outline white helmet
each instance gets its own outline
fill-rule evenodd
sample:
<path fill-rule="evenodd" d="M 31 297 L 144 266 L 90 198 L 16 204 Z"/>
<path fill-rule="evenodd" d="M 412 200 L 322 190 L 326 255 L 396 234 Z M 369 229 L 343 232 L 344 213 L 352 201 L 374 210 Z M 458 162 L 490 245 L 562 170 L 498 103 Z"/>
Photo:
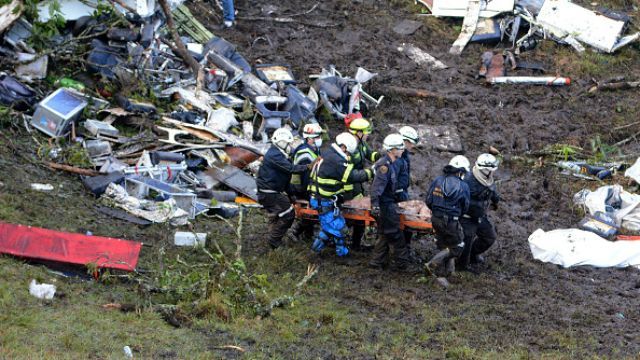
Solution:
<path fill-rule="evenodd" d="M 468 159 L 464 156 L 462 155 L 458 155 L 456 156 L 455 156 L 450 160 L 449 165 L 462 170 L 463 168 L 466 172 L 470 171 L 470 163 Z"/>
<path fill-rule="evenodd" d="M 498 161 L 495 156 L 492 155 L 487 153 L 482 153 L 484 154 L 479 155 L 477 159 L 475 164 L 479 169 L 483 170 L 487 170 L 494 171 L 497 169 L 498 165 Z"/>
<path fill-rule="evenodd" d="M 314 138 L 319 137 L 322 135 L 323 131 L 322 127 L 319 124 L 315 123 L 309 123 L 311 124 L 306 124 L 303 129 L 303 138 Z"/>
<path fill-rule="evenodd" d="M 401 136 L 405 139 L 409 141 L 414 144 L 417 144 L 419 141 L 419 136 L 417 132 L 413 127 L 409 126 L 403 126 L 398 131 Z"/>
<path fill-rule="evenodd" d="M 385 138 L 383 142 L 383 148 L 388 151 L 395 149 L 404 150 L 405 146 L 404 145 L 404 140 L 402 135 L 394 133 L 387 136 Z"/>
<path fill-rule="evenodd" d="M 284 150 L 286 149 L 288 145 L 292 143 L 294 140 L 293 136 L 289 130 L 285 128 L 280 128 L 275 130 L 271 138 L 272 143 Z"/>
<path fill-rule="evenodd" d="M 348 152 L 352 154 L 356 152 L 357 148 L 357 139 L 351 133 L 347 132 L 344 132 L 336 136 L 336 141 L 335 139 L 336 144 L 340 146 L 343 145 L 346 147 L 347 151 Z"/>

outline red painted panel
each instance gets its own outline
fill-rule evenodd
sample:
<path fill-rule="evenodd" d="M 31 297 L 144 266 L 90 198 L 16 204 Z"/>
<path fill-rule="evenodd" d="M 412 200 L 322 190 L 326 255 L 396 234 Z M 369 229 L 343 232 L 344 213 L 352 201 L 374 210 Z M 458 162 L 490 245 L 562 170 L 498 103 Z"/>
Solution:
<path fill-rule="evenodd" d="M 55 261 L 73 264 L 84 265 L 95 262 L 99 268 L 108 268 L 129 271 L 133 271 L 136 267 L 142 243 L 119 239 L 55 231 L 42 228 L 2 223 L 0 221 L 0 253 L 3 253 L 26 258 Z"/>

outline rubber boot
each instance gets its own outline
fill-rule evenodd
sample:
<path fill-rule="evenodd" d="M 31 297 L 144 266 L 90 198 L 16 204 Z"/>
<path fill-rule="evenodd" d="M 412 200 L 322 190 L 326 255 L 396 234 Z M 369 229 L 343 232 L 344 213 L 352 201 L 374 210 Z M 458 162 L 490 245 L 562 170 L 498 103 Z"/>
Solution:
<path fill-rule="evenodd" d="M 450 251 L 447 247 L 447 249 L 442 250 L 439 252 L 434 256 L 425 264 L 425 268 L 427 272 L 432 273 L 434 273 L 435 268 L 444 262 L 450 255 Z"/>
<path fill-rule="evenodd" d="M 455 260 L 457 260 L 453 257 L 452 257 L 448 259 L 446 265 L 446 270 L 447 276 L 452 275 L 455 273 Z"/>

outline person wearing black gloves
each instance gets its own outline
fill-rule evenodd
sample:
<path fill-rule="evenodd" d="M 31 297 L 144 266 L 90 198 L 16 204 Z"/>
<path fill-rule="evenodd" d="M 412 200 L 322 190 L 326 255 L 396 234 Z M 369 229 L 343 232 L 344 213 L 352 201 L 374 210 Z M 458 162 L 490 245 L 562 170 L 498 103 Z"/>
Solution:
<path fill-rule="evenodd" d="M 290 131 L 281 127 L 274 132 L 271 139 L 272 145 L 265 155 L 256 180 L 258 192 L 258 201 L 269 214 L 269 227 L 268 244 L 275 249 L 281 245 L 283 237 L 291 226 L 295 218 L 294 210 L 287 192 L 289 191 L 291 175 L 295 173 L 303 173 L 312 167 L 314 163 L 303 165 L 294 165 L 289 159 L 289 154 L 293 137 Z"/>
<path fill-rule="evenodd" d="M 484 259 L 481 254 L 488 250 L 496 240 L 497 236 L 494 226 L 488 218 L 487 211 L 489 207 L 496 208 L 500 200 L 496 187 L 493 175 L 498 166 L 498 160 L 491 154 L 486 153 L 479 155 L 470 175 L 465 178 L 465 182 L 469 185 L 471 199 L 469 208 L 460 220 L 462 226 L 464 231 L 465 240 L 465 246 L 462 255 L 458 264 L 460 269 L 467 269 L 470 263 L 483 263 Z"/>

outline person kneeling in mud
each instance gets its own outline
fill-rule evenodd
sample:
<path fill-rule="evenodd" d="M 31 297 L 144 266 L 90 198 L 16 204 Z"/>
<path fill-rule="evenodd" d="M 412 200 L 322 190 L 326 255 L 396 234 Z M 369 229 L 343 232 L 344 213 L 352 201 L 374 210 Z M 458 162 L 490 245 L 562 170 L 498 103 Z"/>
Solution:
<path fill-rule="evenodd" d="M 467 212 L 470 201 L 470 193 L 468 185 L 462 179 L 469 170 L 470 163 L 466 157 L 459 155 L 451 159 L 448 165 L 444 167 L 443 174 L 434 180 L 427 193 L 426 204 L 432 212 L 432 223 L 439 252 L 425 265 L 426 271 L 431 272 L 440 265 L 444 264 L 447 275 L 455 272 L 455 259 L 461 255 L 464 247 L 464 233 L 459 220 L 463 214 Z"/>

